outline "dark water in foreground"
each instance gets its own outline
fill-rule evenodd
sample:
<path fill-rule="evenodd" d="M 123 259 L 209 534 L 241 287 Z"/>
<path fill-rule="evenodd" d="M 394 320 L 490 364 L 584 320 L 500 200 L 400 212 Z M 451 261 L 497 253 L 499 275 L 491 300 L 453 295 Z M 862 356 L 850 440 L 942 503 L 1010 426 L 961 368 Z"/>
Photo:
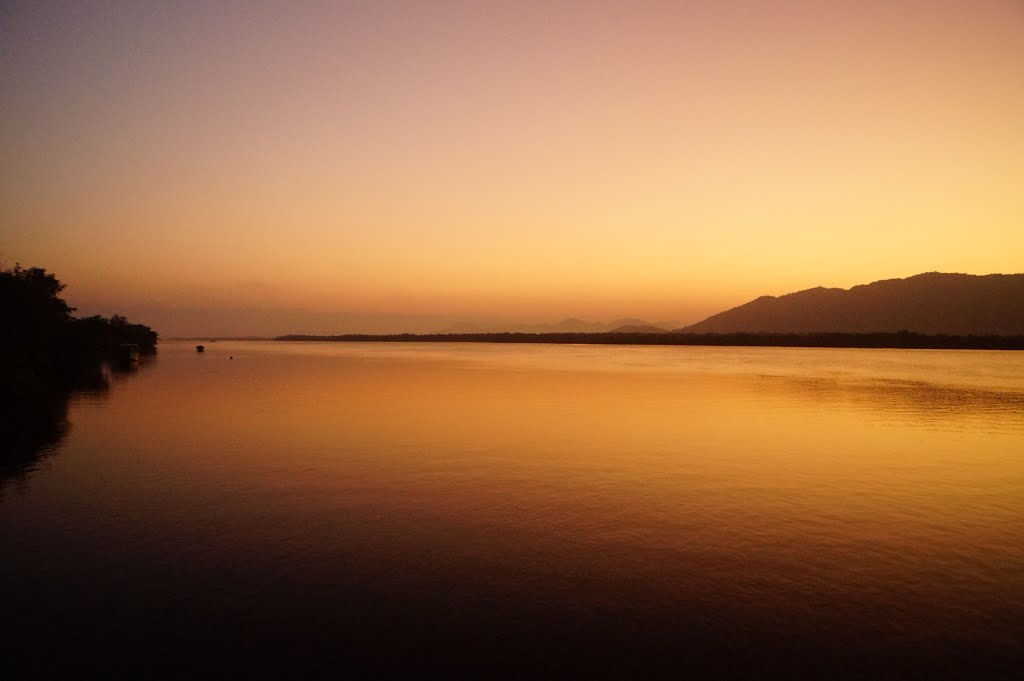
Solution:
<path fill-rule="evenodd" d="M 70 430 L 36 469 L 0 483 L 0 676 L 80 676 L 115 669 L 143 677 L 240 678 L 266 673 L 285 677 L 448 673 L 456 677 L 641 677 L 762 678 L 784 674 L 821 678 L 1018 678 L 1024 663 L 1024 354 L 1005 352 L 670 347 L 312 344 L 219 342 L 198 356 L 188 343 L 163 343 L 158 358 L 101 395 L 75 397 L 69 409 Z"/>

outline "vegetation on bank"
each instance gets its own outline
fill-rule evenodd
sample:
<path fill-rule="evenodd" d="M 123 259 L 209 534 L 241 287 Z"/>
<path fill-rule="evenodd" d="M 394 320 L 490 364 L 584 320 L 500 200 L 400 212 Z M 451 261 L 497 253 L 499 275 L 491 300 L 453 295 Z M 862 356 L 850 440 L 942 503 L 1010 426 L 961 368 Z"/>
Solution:
<path fill-rule="evenodd" d="M 399 342 L 457 342 L 647 345 L 746 346 L 867 348 L 1024 350 L 1024 336 L 965 336 L 920 334 L 903 331 L 871 333 L 677 333 L 620 333 L 612 332 L 590 333 L 480 333 L 458 334 L 393 334 L 389 335 L 355 334 L 325 336 L 321 335 L 288 335 L 275 337 L 279 341 Z"/>
<path fill-rule="evenodd" d="M 9 450 L 30 449 L 29 444 L 21 448 L 21 439 L 33 440 L 33 423 L 50 424 L 72 389 L 82 387 L 95 388 L 102 380 L 101 368 L 104 362 L 117 362 L 124 358 L 126 344 L 136 345 L 139 354 L 154 354 L 159 335 L 147 326 L 131 323 L 122 316 L 77 318 L 71 315 L 75 310 L 59 296 L 65 286 L 53 275 L 38 267 L 24 268 L 17 265 L 13 269 L 0 270 L 0 411 L 0 447 Z"/>

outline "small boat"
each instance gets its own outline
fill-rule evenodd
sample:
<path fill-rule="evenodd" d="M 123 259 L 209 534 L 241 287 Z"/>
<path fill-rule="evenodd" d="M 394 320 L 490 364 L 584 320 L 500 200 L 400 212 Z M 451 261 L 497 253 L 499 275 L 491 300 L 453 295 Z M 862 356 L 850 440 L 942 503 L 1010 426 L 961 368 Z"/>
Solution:
<path fill-rule="evenodd" d="M 137 344 L 121 344 L 119 347 L 119 358 L 122 362 L 127 364 L 134 363 L 139 361 L 139 349 Z"/>
<path fill-rule="evenodd" d="M 204 352 L 205 350 L 205 346 L 203 345 L 197 345 L 196 347 L 196 351 L 200 353 Z"/>

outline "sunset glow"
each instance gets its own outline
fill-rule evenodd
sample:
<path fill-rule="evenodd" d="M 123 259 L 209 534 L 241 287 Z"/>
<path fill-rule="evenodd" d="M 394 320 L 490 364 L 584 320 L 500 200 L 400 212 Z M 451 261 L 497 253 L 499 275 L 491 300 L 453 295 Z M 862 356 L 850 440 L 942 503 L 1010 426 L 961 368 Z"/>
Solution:
<path fill-rule="evenodd" d="M 80 313 L 124 313 L 168 336 L 436 330 L 461 320 L 554 321 L 570 316 L 604 320 L 627 316 L 689 323 L 755 297 L 817 286 L 845 286 L 926 272 L 1021 272 L 1024 253 L 1024 5 L 1014 0 L 825 3 L 802 0 L 779 2 L 396 2 L 7 4 L 2 11 L 0 197 L 0 265 L 39 265 L 57 274 Z"/>

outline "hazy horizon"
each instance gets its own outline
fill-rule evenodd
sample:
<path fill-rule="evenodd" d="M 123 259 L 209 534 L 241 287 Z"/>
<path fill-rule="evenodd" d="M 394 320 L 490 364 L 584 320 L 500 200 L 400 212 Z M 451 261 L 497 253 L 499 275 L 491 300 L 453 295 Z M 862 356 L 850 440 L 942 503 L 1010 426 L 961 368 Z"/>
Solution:
<path fill-rule="evenodd" d="M 668 330 L 680 329 L 753 300 L 754 296 L 739 303 L 705 314 L 696 320 L 649 318 L 625 315 L 613 318 L 567 314 L 552 317 L 534 316 L 513 317 L 497 315 L 479 316 L 448 314 L 397 314 L 389 315 L 355 314 L 336 311 L 329 312 L 300 309 L 235 308 L 225 309 L 198 307 L 157 307 L 150 305 L 117 310 L 118 315 L 126 313 L 132 319 L 146 314 L 151 324 L 157 328 L 177 328 L 186 330 L 176 333 L 161 333 L 165 338 L 248 337 L 254 338 L 287 335 L 324 335 L 353 334 L 526 332 L 537 333 L 565 331 L 610 331 L 622 326 L 649 324 Z M 111 314 L 98 306 L 86 306 L 75 311 L 78 316 Z M 1023 273 L 985 273 L 1001 276 L 1021 276 Z M 181 326 L 180 320 L 184 316 L 193 326 Z M 797 291 L 783 291 L 777 295 L 791 294 Z M 970 273 L 943 273 L 979 276 Z M 237 332 L 239 328 L 251 330 L 244 333 Z M 854 287 L 829 287 L 847 290 Z M 859 286 L 876 282 L 860 282 Z M 888 278 L 899 280 L 907 277 Z"/>
<path fill-rule="evenodd" d="M 101 5 L 6 3 L 2 10 L 1 124 L 7 133 L 0 154 L 0 265 L 44 266 L 68 285 L 65 298 L 83 314 L 124 314 L 169 336 L 432 331 L 457 323 L 552 323 L 571 317 L 605 322 L 624 317 L 689 324 L 762 295 L 778 295 L 817 286 L 845 287 L 925 272 L 1012 273 L 1024 262 L 1024 125 L 1024 5 L 1010 0 L 825 3 L 807 1 L 699 3 L 526 2 L 497 6 L 451 0 L 431 4 L 395 2 L 217 3 L 112 2 Z"/>

